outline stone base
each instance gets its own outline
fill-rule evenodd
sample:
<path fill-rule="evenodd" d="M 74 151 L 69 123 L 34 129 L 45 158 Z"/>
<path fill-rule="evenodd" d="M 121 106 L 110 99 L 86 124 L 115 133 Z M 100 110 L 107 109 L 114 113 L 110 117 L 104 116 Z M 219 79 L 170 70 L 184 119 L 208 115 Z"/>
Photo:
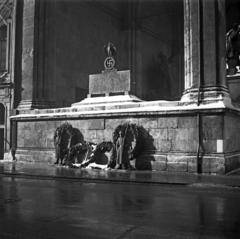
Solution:
<path fill-rule="evenodd" d="M 85 105 L 97 105 L 102 104 L 115 103 L 113 104 L 120 103 L 124 103 L 139 102 L 143 102 L 143 100 L 142 100 L 137 97 L 133 95 L 129 95 L 127 94 L 125 95 L 111 96 L 101 97 L 97 97 L 87 98 L 80 102 L 72 104 L 71 106 L 73 107 Z"/>
<path fill-rule="evenodd" d="M 231 108 L 232 104 L 229 92 L 227 88 L 228 87 L 220 86 L 210 86 L 206 87 L 201 87 L 200 90 L 197 88 L 193 88 L 185 90 L 182 96 L 181 100 L 181 104 L 183 105 L 200 104 L 198 105 L 203 104 L 222 103 L 222 106 Z"/>
<path fill-rule="evenodd" d="M 182 154 L 176 153 L 162 154 L 160 152 L 156 154 L 152 154 L 146 153 L 142 154 L 134 163 L 137 170 L 150 170 L 157 171 L 180 172 L 193 173 L 212 174 L 223 175 L 240 168 L 240 152 L 231 155 L 217 154 L 213 155 L 209 154 L 207 155 L 201 156 L 197 159 L 196 154 Z M 53 164 L 56 160 L 54 156 L 54 149 L 46 151 L 41 151 L 40 149 L 30 150 L 25 150 L 21 149 L 16 152 L 17 161 L 21 162 L 34 163 L 40 163 Z M 79 159 L 74 163 L 81 163 L 85 155 L 86 154 L 82 154 L 80 161 Z M 107 161 L 105 162 L 100 161 L 96 163 L 103 164 L 107 164 Z"/>
<path fill-rule="evenodd" d="M 227 75 L 232 76 L 230 75 L 235 75 L 237 73 L 237 69 L 234 67 L 235 68 L 231 68 L 227 69 Z"/>
<path fill-rule="evenodd" d="M 136 161 L 136 167 L 140 170 L 149 170 L 160 171 L 179 172 L 197 173 L 210 174 L 225 174 L 229 172 L 233 171 L 238 168 L 240 168 L 240 152 L 230 155 L 219 154 L 213 155 L 209 154 L 207 155 L 201 156 L 197 158 L 196 154 L 185 154 L 187 155 L 179 154 L 146 154 L 142 155 L 141 158 Z"/>
<path fill-rule="evenodd" d="M 41 163 L 52 164 L 56 161 L 55 157 L 55 153 L 54 148 L 45 150 L 40 149 L 42 148 L 37 148 L 35 149 L 19 149 L 17 150 L 15 155 L 17 161 L 31 163 Z"/>
<path fill-rule="evenodd" d="M 55 103 L 54 102 L 44 101 L 45 100 L 41 101 L 35 100 L 36 101 L 32 100 L 22 100 L 19 105 L 17 109 L 20 111 L 26 111 L 34 109 L 42 109 L 51 108 L 55 107 Z"/>
<path fill-rule="evenodd" d="M 239 104 L 240 102 L 240 74 L 239 74 L 232 76 L 228 76 L 227 79 L 227 84 L 230 94 L 232 100 L 234 104 Z"/>
<path fill-rule="evenodd" d="M 209 105 L 191 106 L 179 106 L 178 102 L 167 102 L 158 101 L 154 102 L 136 102 L 121 104 L 106 104 L 102 106 L 98 104 L 58 109 L 46 110 L 36 110 L 29 114 L 23 114 L 11 117 L 11 120 L 16 121 L 17 129 L 16 142 L 13 143 L 17 146 L 16 156 L 18 160 L 29 162 L 53 163 L 54 159 L 54 151 L 53 136 L 55 129 L 67 120 L 78 132 L 81 137 L 82 134 L 81 140 L 90 141 L 98 144 L 104 141 L 112 141 L 112 135 L 116 127 L 125 123 L 134 123 L 140 126 L 142 139 L 144 143 L 144 152 L 140 157 L 136 159 L 136 168 L 142 170 L 163 170 L 181 172 L 197 172 L 215 174 L 224 174 L 234 170 L 240 167 L 240 124 L 240 111 L 237 109 L 222 108 L 222 104 L 217 108 L 215 103 L 211 109 Z M 197 163 L 197 155 L 198 143 L 200 143 L 200 161 Z M 197 164 L 201 162 L 201 167 Z"/>

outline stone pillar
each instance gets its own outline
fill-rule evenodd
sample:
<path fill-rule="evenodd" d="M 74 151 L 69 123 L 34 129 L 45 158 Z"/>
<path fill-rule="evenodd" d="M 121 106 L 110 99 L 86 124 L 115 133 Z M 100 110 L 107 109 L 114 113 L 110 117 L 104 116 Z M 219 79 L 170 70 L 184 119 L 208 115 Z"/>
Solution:
<path fill-rule="evenodd" d="M 21 101 L 18 107 L 19 110 L 26 110 L 38 108 L 47 108 L 51 107 L 51 102 L 48 102 L 46 96 L 46 84 L 44 76 L 44 72 L 45 48 L 44 43 L 45 33 L 45 12 L 46 0 L 24 0 L 23 13 L 23 38 L 22 65 L 22 84 Z"/>
<path fill-rule="evenodd" d="M 229 93 L 226 84 L 225 40 L 226 30 L 225 23 L 226 25 L 225 16 L 225 0 L 217 0 L 219 1 L 211 0 L 206 1 L 204 0 L 184 0 L 184 40 L 185 62 L 185 89 L 183 93 L 181 101 L 185 104 L 190 104 L 194 102 L 203 103 L 207 101 L 213 102 L 217 102 L 221 101 L 225 104 L 231 104 Z"/>

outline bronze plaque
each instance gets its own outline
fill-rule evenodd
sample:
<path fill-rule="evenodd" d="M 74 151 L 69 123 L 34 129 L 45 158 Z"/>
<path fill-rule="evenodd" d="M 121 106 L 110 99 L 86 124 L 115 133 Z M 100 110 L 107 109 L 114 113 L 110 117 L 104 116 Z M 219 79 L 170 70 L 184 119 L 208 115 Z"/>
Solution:
<path fill-rule="evenodd" d="M 89 121 L 89 129 L 92 130 L 103 129 L 105 128 L 104 119 L 92 119 L 90 120 Z"/>

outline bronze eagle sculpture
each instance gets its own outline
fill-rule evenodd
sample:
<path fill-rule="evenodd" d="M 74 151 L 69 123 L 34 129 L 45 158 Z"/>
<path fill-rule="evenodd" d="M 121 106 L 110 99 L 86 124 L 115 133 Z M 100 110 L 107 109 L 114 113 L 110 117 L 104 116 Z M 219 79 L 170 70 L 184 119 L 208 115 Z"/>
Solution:
<path fill-rule="evenodd" d="M 116 48 L 112 43 L 108 43 L 108 44 L 104 46 L 105 54 L 106 52 L 107 57 L 110 57 L 117 56 L 117 52 Z"/>

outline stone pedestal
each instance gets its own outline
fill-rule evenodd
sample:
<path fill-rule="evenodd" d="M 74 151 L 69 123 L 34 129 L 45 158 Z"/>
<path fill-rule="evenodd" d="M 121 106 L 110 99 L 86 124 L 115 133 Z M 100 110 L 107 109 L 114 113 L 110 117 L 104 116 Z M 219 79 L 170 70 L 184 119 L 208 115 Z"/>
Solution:
<path fill-rule="evenodd" d="M 227 79 L 227 84 L 230 94 L 233 104 L 237 104 L 240 105 L 240 74 L 236 74 L 238 75 L 228 76 Z"/>
<path fill-rule="evenodd" d="M 122 93 L 129 94 L 131 90 L 130 81 L 130 70 L 124 71 L 120 71 L 114 70 L 112 71 L 105 71 L 101 74 L 91 75 L 89 77 L 89 93 L 88 97 L 91 97 L 95 95 L 104 94 L 109 97 L 109 94 L 118 94 Z"/>
<path fill-rule="evenodd" d="M 90 75 L 89 78 L 89 91 L 88 98 L 80 102 L 72 104 L 73 107 L 81 105 L 92 104 L 98 104 L 117 103 L 138 102 L 143 101 L 135 96 L 131 94 L 131 85 L 130 70 L 122 71 L 118 71 L 115 69 L 107 71 L 109 70 L 104 71 L 100 74 Z"/>

